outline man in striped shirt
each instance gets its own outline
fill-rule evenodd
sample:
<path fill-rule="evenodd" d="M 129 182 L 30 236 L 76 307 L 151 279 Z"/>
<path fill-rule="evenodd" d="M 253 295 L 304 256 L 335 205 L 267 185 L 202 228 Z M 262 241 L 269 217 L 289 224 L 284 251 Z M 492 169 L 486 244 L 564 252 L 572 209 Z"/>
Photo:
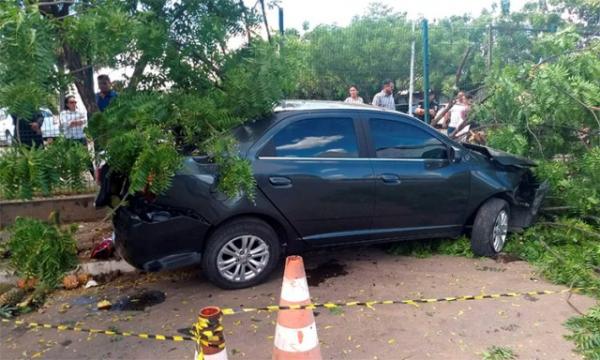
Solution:
<path fill-rule="evenodd" d="M 387 79 L 383 83 L 383 87 L 382 91 L 376 94 L 373 99 L 372 105 L 380 107 L 391 110 L 395 110 L 395 103 L 393 93 L 394 88 L 394 84 L 392 80 Z"/>

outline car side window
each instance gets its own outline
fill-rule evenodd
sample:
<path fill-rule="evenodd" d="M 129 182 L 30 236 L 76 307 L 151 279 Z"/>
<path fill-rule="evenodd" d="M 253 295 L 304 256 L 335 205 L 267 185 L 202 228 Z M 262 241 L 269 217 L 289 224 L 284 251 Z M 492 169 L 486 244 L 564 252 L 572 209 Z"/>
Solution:
<path fill-rule="evenodd" d="M 358 157 L 358 145 L 353 120 L 350 118 L 313 118 L 296 121 L 288 125 L 278 132 L 265 146 L 260 153 L 260 156 L 281 157 L 310 157 L 333 158 L 354 158 Z"/>
<path fill-rule="evenodd" d="M 422 130 L 415 126 L 398 121 L 383 119 L 370 119 L 370 125 L 371 135 L 377 158 L 419 159 L 448 159 L 448 153 L 447 147 L 443 143 L 427 132 Z"/>

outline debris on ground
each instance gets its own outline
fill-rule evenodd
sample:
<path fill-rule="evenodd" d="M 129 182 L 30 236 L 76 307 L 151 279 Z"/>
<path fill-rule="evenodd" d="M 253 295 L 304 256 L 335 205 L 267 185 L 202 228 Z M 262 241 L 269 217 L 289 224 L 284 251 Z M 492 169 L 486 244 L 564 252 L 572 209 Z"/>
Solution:
<path fill-rule="evenodd" d="M 87 284 L 87 283 L 91 278 L 90 274 L 84 273 L 79 273 L 77 276 L 78 281 L 80 285 L 82 285 Z"/>
<path fill-rule="evenodd" d="M 149 307 L 162 303 L 166 300 L 166 295 L 164 292 L 157 290 L 144 290 L 132 295 L 123 296 L 112 302 L 106 299 L 103 300 L 97 303 L 97 309 L 100 310 L 127 311 L 144 311 Z"/>
<path fill-rule="evenodd" d="M 112 226 L 111 222 L 99 221 L 95 222 L 84 222 L 80 223 L 75 234 L 77 241 L 78 256 L 82 259 L 89 259 L 93 248 L 104 239 L 111 236 L 112 230 Z"/>
<path fill-rule="evenodd" d="M 7 283 L 0 283 L 0 295 L 1 295 L 8 291 L 15 286 L 12 285 Z"/>
<path fill-rule="evenodd" d="M 6 306 L 10 307 L 16 305 L 21 301 L 22 301 L 26 294 L 25 290 L 21 289 L 17 287 L 14 287 L 0 295 L 0 307 Z"/>
<path fill-rule="evenodd" d="M 96 280 L 91 279 L 84 285 L 85 290 L 86 289 L 90 288 L 92 287 L 96 287 L 100 285 L 95 281 Z"/>
<path fill-rule="evenodd" d="M 94 280 L 90 274 L 84 272 L 82 273 L 73 273 L 66 275 L 63 279 L 63 287 L 67 290 L 72 290 L 77 288 L 81 286 L 88 288 L 94 286 L 99 286 Z M 87 285 L 92 282 L 89 286 Z"/>
<path fill-rule="evenodd" d="M 17 287 L 27 291 L 29 290 L 33 290 L 37 285 L 39 281 L 35 278 L 31 277 L 29 278 L 23 279 L 19 279 L 17 282 Z"/>
<path fill-rule="evenodd" d="M 98 302 L 97 306 L 98 310 L 108 310 L 112 307 L 112 303 L 110 301 L 106 300 L 101 300 L 103 301 Z"/>
<path fill-rule="evenodd" d="M 114 253 L 114 243 L 112 237 L 108 237 L 103 239 L 98 245 L 94 247 L 91 253 L 90 257 L 93 259 L 101 259 L 105 260 L 110 258 Z"/>
<path fill-rule="evenodd" d="M 164 292 L 156 290 L 151 290 L 147 291 L 143 291 L 133 295 L 120 298 L 116 301 L 112 308 L 113 310 L 124 311 L 144 311 L 148 307 L 156 305 L 162 303 L 166 300 L 166 296 Z"/>
<path fill-rule="evenodd" d="M 71 290 L 77 288 L 79 285 L 79 281 L 76 275 L 68 275 L 63 278 L 63 287 L 68 290 Z"/>

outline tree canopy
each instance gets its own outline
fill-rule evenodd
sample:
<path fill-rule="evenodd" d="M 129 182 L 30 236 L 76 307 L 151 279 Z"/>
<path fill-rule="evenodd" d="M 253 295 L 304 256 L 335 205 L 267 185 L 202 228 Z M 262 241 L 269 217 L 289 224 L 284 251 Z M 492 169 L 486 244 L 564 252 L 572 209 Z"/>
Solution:
<path fill-rule="evenodd" d="M 33 0 L 13 0 L 0 3 L 0 106 L 22 116 L 55 102 L 56 95 L 76 88 L 92 118 L 88 131 L 115 170 L 128 174 L 132 180 L 131 192 L 149 187 L 156 192 L 165 190 L 183 155 L 195 151 L 207 152 L 226 170 L 220 185 L 230 195 L 253 189 L 249 166 L 236 155 L 235 142 L 222 134 L 239 123 L 269 113 L 274 103 L 284 97 L 343 100 L 349 85 L 356 84 L 367 101 L 379 90 L 382 79 L 391 78 L 399 88 L 408 88 L 411 41 L 416 41 L 416 90 L 422 89 L 422 61 L 420 29 L 405 14 L 376 3 L 364 14 L 356 16 L 348 26 L 327 25 L 288 31 L 285 37 L 270 36 L 267 42 L 259 34 L 263 15 L 240 0 L 175 1 L 163 0 L 88 0 L 41 2 Z M 528 3 L 521 11 L 511 11 L 507 3 L 474 16 L 451 16 L 430 22 L 431 88 L 450 97 L 459 89 L 470 90 L 479 97 L 473 118 L 490 127 L 492 144 L 522 154 L 544 158 L 597 145 L 598 111 L 598 44 L 600 4 L 595 0 L 543 0 Z M 105 113 L 98 113 L 94 98 L 94 72 L 105 67 L 129 70 L 118 100 Z M 589 131 L 585 141 L 578 140 L 577 130 Z"/>
<path fill-rule="evenodd" d="M 244 121 L 270 112 L 275 102 L 284 96 L 285 87 L 291 85 L 276 47 L 261 39 L 257 34 L 260 19 L 254 10 L 235 0 L 184 1 L 174 2 L 166 0 L 95 0 L 44 2 L 15 0 L 1 3 L 0 50 L 0 105 L 23 117 L 53 101 L 52 96 L 75 85 L 91 117 L 89 130 L 97 146 L 105 150 L 104 156 L 114 169 L 129 175 L 132 180 L 131 193 L 149 186 L 152 191 L 161 192 L 167 188 L 171 177 L 181 162 L 181 155 L 196 150 L 210 153 L 223 168 L 222 189 L 232 196 L 240 190 L 252 191 L 252 181 L 247 164 L 237 157 L 234 142 L 224 134 L 226 130 Z M 99 114 L 95 103 L 93 71 L 104 67 L 131 69 L 121 94 L 107 112 Z M 236 41 L 243 45 L 230 47 Z"/>

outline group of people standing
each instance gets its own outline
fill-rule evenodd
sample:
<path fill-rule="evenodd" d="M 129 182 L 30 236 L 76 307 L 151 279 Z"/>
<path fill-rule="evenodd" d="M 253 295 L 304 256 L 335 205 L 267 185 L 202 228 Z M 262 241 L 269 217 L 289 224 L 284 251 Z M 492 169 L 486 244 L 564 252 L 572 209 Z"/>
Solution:
<path fill-rule="evenodd" d="M 87 146 L 87 140 L 83 129 L 87 126 L 87 117 L 85 113 L 80 111 L 77 106 L 77 101 L 75 95 L 67 95 L 64 100 L 64 109 L 60 114 L 59 118 L 60 120 L 61 132 L 65 138 L 75 140 Z M 99 111 L 103 111 L 107 108 L 111 101 L 117 97 L 117 93 L 113 90 L 111 81 L 108 75 L 103 74 L 97 77 L 99 91 L 95 96 L 96 101 Z"/>
<path fill-rule="evenodd" d="M 455 137 L 461 134 L 467 125 L 467 119 L 468 113 L 471 107 L 470 100 L 462 90 L 457 95 L 456 99 L 446 106 L 451 106 L 449 110 L 436 122 L 435 127 L 446 132 L 448 136 Z M 388 79 L 383 81 L 381 91 L 375 94 L 373 98 L 372 105 L 391 110 L 396 110 L 396 106 L 394 98 L 394 82 Z M 435 98 L 435 93 L 429 93 L 429 118 L 433 119 L 444 110 L 444 107 L 440 107 Z M 349 95 L 344 101 L 345 103 L 358 104 L 364 104 L 363 98 L 359 96 L 359 88 L 355 85 L 349 86 Z M 424 101 L 420 100 L 412 115 L 425 122 Z"/>
<path fill-rule="evenodd" d="M 394 82 L 388 79 L 383 82 L 382 86 L 382 90 L 374 96 L 372 104 L 373 105 L 377 106 L 391 110 L 395 110 L 396 107 L 393 93 L 394 87 Z M 358 96 L 359 91 L 357 85 L 351 85 L 349 89 L 349 94 L 350 96 L 345 99 L 344 103 L 360 104 L 364 104 L 364 101 L 362 97 Z"/>
<path fill-rule="evenodd" d="M 87 126 L 87 115 L 85 111 L 81 111 L 77 105 L 77 99 L 75 95 L 67 95 L 63 100 L 62 106 L 63 108 L 59 115 L 59 131 L 65 138 L 71 140 L 87 145 L 87 141 L 84 130 Z M 42 132 L 44 117 L 41 112 L 35 112 L 31 119 L 22 119 L 15 115 L 11 115 L 17 134 L 17 139 L 22 145 L 42 147 L 44 139 Z M 100 111 L 104 111 L 112 101 L 117 97 L 117 93 L 113 89 L 109 76 L 104 74 L 97 77 L 99 91 L 96 95 L 96 103 Z M 52 138 L 60 135 L 58 134 L 49 134 L 48 138 Z"/>

